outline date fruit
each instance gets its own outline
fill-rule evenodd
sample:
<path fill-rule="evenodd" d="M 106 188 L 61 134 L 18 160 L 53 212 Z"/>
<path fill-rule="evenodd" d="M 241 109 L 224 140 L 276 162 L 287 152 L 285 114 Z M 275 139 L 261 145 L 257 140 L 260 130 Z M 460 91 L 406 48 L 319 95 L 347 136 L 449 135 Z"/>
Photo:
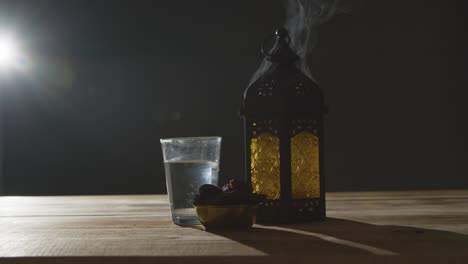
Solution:
<path fill-rule="evenodd" d="M 194 205 L 237 205 L 258 204 L 266 200 L 266 196 L 254 193 L 251 193 L 247 185 L 245 183 L 232 179 L 221 188 L 214 185 L 206 184 L 202 185 L 199 189 L 199 194 L 196 195 L 194 199 Z"/>

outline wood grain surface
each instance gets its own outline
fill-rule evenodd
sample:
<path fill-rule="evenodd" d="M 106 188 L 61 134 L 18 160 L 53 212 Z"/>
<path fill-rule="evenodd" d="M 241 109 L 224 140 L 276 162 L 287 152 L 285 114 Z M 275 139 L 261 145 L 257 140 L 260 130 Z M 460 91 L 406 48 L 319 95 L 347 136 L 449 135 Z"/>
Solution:
<path fill-rule="evenodd" d="M 374 262 L 374 258 L 391 262 L 443 262 L 468 263 L 468 190 L 453 191 L 381 192 L 353 193 L 327 193 L 327 219 L 323 221 L 291 225 L 257 225 L 247 230 L 227 230 L 212 232 L 204 231 L 201 226 L 181 227 L 172 223 L 166 195 L 88 196 L 25 197 L 0 197 L 0 263 L 223 263 L 282 263 L 291 261 L 309 263 L 319 259 L 323 262 Z"/>

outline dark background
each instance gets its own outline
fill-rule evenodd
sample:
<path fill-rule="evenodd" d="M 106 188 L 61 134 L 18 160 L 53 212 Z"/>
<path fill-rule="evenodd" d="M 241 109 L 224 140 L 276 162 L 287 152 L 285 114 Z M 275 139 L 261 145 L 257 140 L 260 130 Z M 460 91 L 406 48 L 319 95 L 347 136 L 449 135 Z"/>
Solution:
<path fill-rule="evenodd" d="M 214 135 L 222 136 L 221 180 L 243 177 L 243 123 L 236 113 L 245 86 L 261 60 L 259 45 L 264 37 L 283 23 L 283 7 L 279 0 L 233 1 L 12 1 L 0 0 L 0 28 L 12 30 L 28 52 L 30 68 L 26 71 L 9 73 L 1 90 L 1 106 L 3 117 L 4 169 L 4 193 L 11 195 L 145 193 L 165 193 L 164 173 L 159 139 L 164 137 Z M 343 2 L 345 11 L 318 28 L 318 43 L 311 57 L 312 72 L 323 90 L 331 110 L 327 118 L 326 143 L 327 191 L 467 188 L 468 182 L 467 105 L 467 62 L 466 1 L 387 1 L 355 0 Z"/>

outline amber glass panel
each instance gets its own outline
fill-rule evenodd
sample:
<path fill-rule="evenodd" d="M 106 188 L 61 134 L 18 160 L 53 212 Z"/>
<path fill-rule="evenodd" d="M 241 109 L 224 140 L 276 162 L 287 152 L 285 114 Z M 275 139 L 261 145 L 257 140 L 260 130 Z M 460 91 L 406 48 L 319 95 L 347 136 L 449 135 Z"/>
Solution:
<path fill-rule="evenodd" d="M 292 190 L 292 195 L 293 199 L 312 198 L 316 198 L 320 197 L 320 188 L 319 165 L 319 138 L 315 135 L 307 131 L 303 131 L 295 136 L 291 139 L 291 148 Z"/>
<path fill-rule="evenodd" d="M 280 141 L 278 137 L 270 133 L 263 133 L 253 137 L 250 144 L 251 152 L 251 183 L 254 192 L 267 195 L 268 199 L 280 199 L 280 154 L 279 149 L 280 145 Z"/>

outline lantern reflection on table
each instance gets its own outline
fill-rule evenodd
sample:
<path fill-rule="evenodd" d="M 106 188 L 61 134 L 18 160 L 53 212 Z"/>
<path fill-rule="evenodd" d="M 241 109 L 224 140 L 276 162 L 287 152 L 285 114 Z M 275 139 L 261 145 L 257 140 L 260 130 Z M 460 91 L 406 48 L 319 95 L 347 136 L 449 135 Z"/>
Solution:
<path fill-rule="evenodd" d="M 241 112 L 245 122 L 246 177 L 254 192 L 266 195 L 268 200 L 260 206 L 257 219 L 261 222 L 302 222 L 314 219 L 323 219 L 325 214 L 324 170 L 323 147 L 323 115 L 325 111 L 323 95 L 316 83 L 305 75 L 298 67 L 299 58 L 290 47 L 288 33 L 285 29 L 278 29 L 274 35 L 275 43 L 271 50 L 267 52 L 262 49 L 269 62 L 269 68 L 253 82 L 245 91 Z"/>

